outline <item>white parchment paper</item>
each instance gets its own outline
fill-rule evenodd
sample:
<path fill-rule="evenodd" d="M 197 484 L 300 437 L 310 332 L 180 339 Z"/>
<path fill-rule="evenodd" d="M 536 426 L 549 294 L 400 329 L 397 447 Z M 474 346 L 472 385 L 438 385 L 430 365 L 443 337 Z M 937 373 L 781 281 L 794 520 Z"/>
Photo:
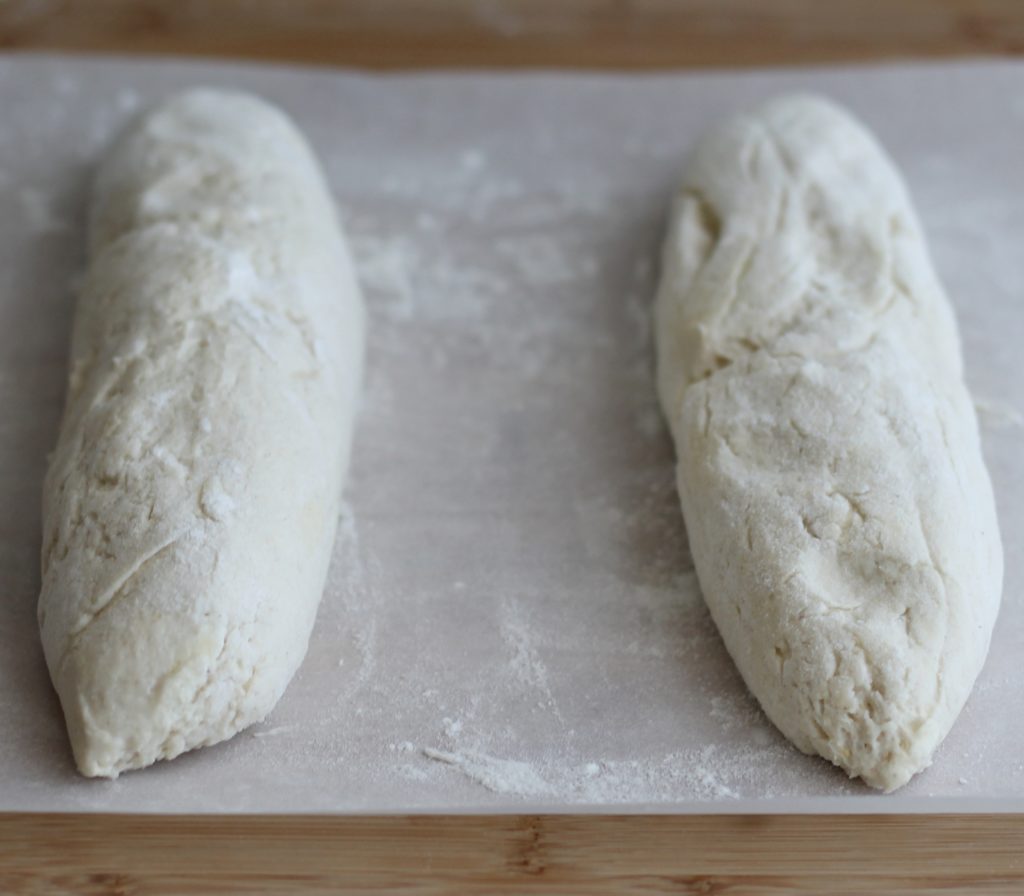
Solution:
<path fill-rule="evenodd" d="M 1024 361 L 1024 64 L 1003 63 L 708 75 L 611 76 L 467 74 L 388 76 L 205 63 L 0 57 L 0 810 L 308 812 L 561 809 L 919 811 L 983 808 L 1024 811 L 1024 705 L 1019 668 L 1024 648 Z M 960 319 L 970 384 L 981 406 L 986 455 L 995 482 L 1007 559 L 1004 602 L 987 666 L 965 711 L 930 769 L 895 797 L 878 797 L 825 763 L 791 749 L 748 697 L 702 605 L 674 492 L 671 446 L 655 406 L 648 313 L 667 201 L 685 149 L 709 121 L 792 88 L 820 90 L 851 106 L 879 135 L 905 173 Z M 256 91 L 287 109 L 308 135 L 324 164 L 343 214 L 370 308 L 368 374 L 347 501 L 329 584 L 306 662 L 272 717 L 226 744 L 108 782 L 83 780 L 73 771 L 61 715 L 44 667 L 36 629 L 41 478 L 59 418 L 89 175 L 114 133 L 137 109 L 183 86 L 225 84 Z"/>

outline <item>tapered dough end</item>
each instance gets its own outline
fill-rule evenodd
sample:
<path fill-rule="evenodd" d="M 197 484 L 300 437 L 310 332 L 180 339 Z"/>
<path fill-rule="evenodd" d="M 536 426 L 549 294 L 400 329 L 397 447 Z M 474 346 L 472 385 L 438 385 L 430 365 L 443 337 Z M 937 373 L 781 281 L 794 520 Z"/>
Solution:
<path fill-rule="evenodd" d="M 116 778 L 120 773 L 174 757 L 198 747 L 216 744 L 267 717 L 302 661 L 316 606 L 281 607 L 273 586 L 287 590 L 288 583 L 280 580 L 236 539 L 225 544 L 193 535 L 174 541 L 135 569 L 117 596 L 116 604 L 99 613 L 69 640 L 56 638 L 53 630 L 44 625 L 44 645 L 48 647 L 54 683 L 61 700 L 76 763 L 85 776 Z M 327 555 L 325 543 L 333 532 L 326 500 L 319 553 Z M 321 569 L 311 569 L 311 579 L 316 582 Z"/>
<path fill-rule="evenodd" d="M 191 646 L 207 647 L 206 652 L 187 659 L 169 680 L 158 684 L 144 680 L 150 663 L 131 662 L 122 652 L 118 669 L 102 669 L 100 681 L 89 680 L 96 670 L 94 664 L 82 662 L 73 654 L 65 665 L 66 679 L 57 683 L 75 762 L 80 772 L 87 777 L 117 778 L 121 773 L 171 759 L 196 748 L 225 741 L 247 727 L 266 718 L 281 694 L 254 691 L 251 681 L 223 679 L 218 683 L 221 698 L 199 695 L 209 681 L 204 668 L 213 667 L 217 649 L 214 636 L 197 639 Z M 132 678 L 135 671 L 142 673 L 139 678 Z"/>
<path fill-rule="evenodd" d="M 251 683 L 222 681 L 219 686 L 234 691 L 232 695 L 223 695 L 221 705 L 211 707 L 212 697 L 193 703 L 194 712 L 184 716 L 180 711 L 181 704 L 195 700 L 195 692 L 203 687 L 202 659 L 195 657 L 191 665 L 177 673 L 177 682 L 163 685 L 161 693 L 154 694 L 137 682 L 119 681 L 116 703 L 90 702 L 89 686 L 79 680 L 75 685 L 63 687 L 57 683 L 76 766 L 83 776 L 115 779 L 123 772 L 144 768 L 158 761 L 171 759 L 199 747 L 212 745 L 229 739 L 242 730 L 265 719 L 279 699 L 280 692 L 256 692 Z M 69 677 L 83 674 L 72 659 L 68 666 Z M 122 721 L 127 710 L 134 712 L 129 722 Z"/>

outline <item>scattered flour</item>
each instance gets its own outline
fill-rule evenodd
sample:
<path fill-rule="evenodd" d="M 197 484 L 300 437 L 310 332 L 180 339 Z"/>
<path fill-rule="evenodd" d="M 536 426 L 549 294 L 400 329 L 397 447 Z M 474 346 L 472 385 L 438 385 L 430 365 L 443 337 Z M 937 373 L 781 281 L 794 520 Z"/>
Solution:
<path fill-rule="evenodd" d="M 990 428 L 1019 427 L 1024 425 L 1024 415 L 1012 405 L 1002 401 L 975 396 L 973 402 L 981 424 Z"/>
<path fill-rule="evenodd" d="M 711 698 L 711 709 L 709 716 L 716 721 L 722 726 L 723 730 L 727 731 L 735 727 L 737 723 L 737 719 L 732 702 L 729 698 L 721 696 L 715 696 Z"/>
<path fill-rule="evenodd" d="M 426 211 L 421 211 L 416 214 L 415 220 L 416 226 L 420 231 L 428 233 L 433 232 L 439 229 L 440 225 L 438 217 Z"/>
<path fill-rule="evenodd" d="M 554 708 L 554 701 L 548 683 L 548 675 L 547 668 L 538 655 L 523 609 L 515 600 L 508 598 L 501 602 L 500 623 L 502 637 L 510 655 L 509 662 L 509 670 L 519 685 L 526 688 L 539 690 L 544 694 L 550 705 Z"/>
<path fill-rule="evenodd" d="M 426 758 L 454 767 L 475 782 L 496 793 L 525 797 L 532 796 L 550 796 L 555 792 L 532 765 L 517 760 L 501 759 L 481 753 L 469 752 L 447 752 L 425 747 L 422 752 Z"/>
<path fill-rule="evenodd" d="M 359 539 L 355 515 L 351 503 L 347 500 L 340 503 L 338 518 L 338 537 L 346 546 L 348 551 L 358 556 Z"/>
<path fill-rule="evenodd" d="M 130 88 L 122 88 L 117 92 L 116 99 L 117 105 L 120 110 L 124 112 L 132 112 L 140 106 L 141 99 L 137 91 Z"/>
<path fill-rule="evenodd" d="M 40 190 L 29 186 L 23 186 L 18 193 L 18 197 L 24 219 L 30 229 L 37 234 L 65 230 L 71 225 L 53 212 L 51 199 Z"/>
<path fill-rule="evenodd" d="M 482 316 L 487 299 L 507 291 L 507 281 L 488 268 L 474 264 L 470 257 L 454 256 L 442 240 L 427 242 L 412 237 L 389 234 L 384 237 L 353 227 L 349 237 L 359 278 L 374 311 L 382 313 L 390 323 L 402 323 L 414 320 L 477 320 Z"/>
<path fill-rule="evenodd" d="M 77 79 L 65 74 L 61 74 L 56 76 L 53 82 L 53 87 L 58 96 L 62 98 L 67 98 L 78 94 L 80 90 L 80 85 Z"/>
<path fill-rule="evenodd" d="M 400 238 L 386 239 L 364 237 L 360 238 L 353 235 L 352 242 L 360 281 L 364 289 L 371 293 L 380 293 L 387 297 L 389 314 L 398 319 L 410 319 L 415 309 L 412 279 L 412 269 L 416 262 L 415 248 L 409 241 Z"/>
<path fill-rule="evenodd" d="M 597 260 L 584 251 L 550 235 L 523 233 L 501 239 L 494 247 L 500 258 L 508 263 L 511 275 L 517 281 L 532 287 L 545 287 L 577 281 L 583 278 L 592 278 L 597 272 Z"/>
<path fill-rule="evenodd" d="M 296 730 L 300 727 L 296 725 L 281 725 L 265 729 L 252 731 L 252 737 L 257 738 L 266 738 L 278 736 L 285 733 Z"/>
<path fill-rule="evenodd" d="M 431 776 L 429 770 L 420 765 L 409 763 L 402 763 L 396 767 L 397 774 L 408 781 L 423 782 L 430 780 Z"/>
<path fill-rule="evenodd" d="M 328 576 L 326 592 L 339 598 L 342 610 L 339 622 L 341 626 L 339 643 L 349 645 L 355 657 L 350 670 L 343 655 L 337 658 L 334 666 L 346 669 L 342 686 L 334 697 L 335 703 L 339 705 L 345 704 L 372 681 L 377 667 L 377 648 L 379 619 L 375 581 L 379 574 L 378 564 L 374 556 L 364 553 L 360 540 L 356 517 L 349 501 L 344 499 L 339 507 L 337 539 Z"/>
<path fill-rule="evenodd" d="M 451 767 L 472 781 L 495 793 L 519 798 L 544 797 L 567 804 L 656 804 L 677 799 L 680 790 L 685 789 L 691 799 L 732 800 L 742 796 L 738 788 L 752 784 L 752 775 L 746 764 L 757 760 L 748 752 L 728 754 L 712 743 L 696 750 L 670 754 L 654 760 L 608 760 L 576 762 L 555 759 L 534 763 L 497 756 L 475 749 L 442 750 L 426 747 L 420 751 L 426 759 Z M 768 751 L 763 751 L 761 759 L 767 758 Z"/>
<path fill-rule="evenodd" d="M 477 149 L 472 148 L 464 150 L 460 156 L 459 163 L 462 168 L 468 172 L 473 173 L 479 172 L 485 165 L 487 160 L 483 153 Z"/>

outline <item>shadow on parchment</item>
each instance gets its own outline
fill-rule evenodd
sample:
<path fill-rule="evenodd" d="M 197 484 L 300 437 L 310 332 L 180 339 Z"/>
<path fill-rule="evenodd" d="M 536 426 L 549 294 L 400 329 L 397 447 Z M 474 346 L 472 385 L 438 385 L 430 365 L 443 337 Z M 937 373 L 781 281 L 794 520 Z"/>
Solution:
<path fill-rule="evenodd" d="M 622 600 L 637 602 L 636 610 L 649 632 L 649 648 L 658 645 L 667 651 L 680 696 L 679 712 L 692 712 L 687 706 L 697 695 L 702 680 L 720 681 L 723 691 L 736 692 L 744 687 L 700 596 L 676 487 L 674 447 L 657 398 L 653 314 L 668 207 L 666 199 L 672 195 L 672 180 L 665 180 L 662 189 L 620 204 L 614 222 L 602 235 L 603 288 L 599 289 L 601 329 L 610 334 L 614 348 L 601 390 L 605 402 L 595 426 L 605 437 L 590 439 L 588 448 L 601 453 L 600 462 L 611 502 L 619 511 L 606 535 L 608 544 L 598 561 L 629 587 Z"/>
<path fill-rule="evenodd" d="M 86 207 L 92 172 L 88 166 L 72 165 L 54 173 L 45 194 L 11 191 L 0 198 L 0 206 L 9 205 L 8 222 L 17 222 L 12 236 L 0 250 L 0 266 L 9 273 L 0 283 L 0 430 L 0 581 L 3 597 L 0 607 L 0 678 L 6 695 L 0 704 L 0 751 L 7 769 L 17 769 L 20 781 L 53 780 L 54 771 L 72 776 L 73 766 L 60 707 L 45 665 L 35 616 L 40 584 L 41 496 L 47 456 L 55 444 L 64 399 L 70 334 L 78 279 L 84 265 Z M 31 215 L 31 202 L 45 203 L 45 215 Z"/>
<path fill-rule="evenodd" d="M 599 291 L 601 329 L 610 334 L 614 350 L 600 390 L 606 401 L 596 425 L 606 437 L 594 440 L 588 449 L 602 453 L 601 465 L 605 468 L 609 490 L 621 507 L 631 508 L 621 530 L 622 556 L 615 573 L 636 585 L 657 585 L 692 569 L 687 537 L 674 485 L 674 448 L 656 396 L 653 308 L 667 207 L 653 195 L 642 202 L 621 203 L 613 225 L 601 236 L 602 287 Z"/>

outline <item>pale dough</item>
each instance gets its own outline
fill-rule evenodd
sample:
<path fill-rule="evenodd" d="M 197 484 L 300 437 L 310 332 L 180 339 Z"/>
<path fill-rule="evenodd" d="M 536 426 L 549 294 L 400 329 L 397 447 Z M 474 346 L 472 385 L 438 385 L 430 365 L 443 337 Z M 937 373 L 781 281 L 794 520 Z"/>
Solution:
<path fill-rule="evenodd" d="M 877 788 L 892 791 L 927 766 L 961 709 L 984 662 L 1001 598 L 1002 552 L 990 481 L 983 462 L 975 414 L 962 378 L 962 361 L 953 311 L 933 270 L 922 233 L 900 177 L 874 139 L 844 111 L 820 99 L 789 96 L 709 132 L 690 158 L 673 210 L 656 310 L 660 397 L 677 449 L 679 494 L 700 582 L 710 611 L 745 681 L 773 722 L 801 750 L 823 756 Z"/>
<path fill-rule="evenodd" d="M 58 443 L 45 481 L 40 622 L 46 659 L 62 704 L 77 765 L 84 775 L 108 777 L 224 739 L 268 715 L 305 655 L 327 571 L 348 457 L 363 354 L 363 307 L 346 247 L 325 182 L 306 144 L 285 116 L 256 97 L 197 89 L 173 98 L 144 117 L 112 152 L 97 178 L 90 224 L 89 271 L 76 313 L 68 395 Z"/>

